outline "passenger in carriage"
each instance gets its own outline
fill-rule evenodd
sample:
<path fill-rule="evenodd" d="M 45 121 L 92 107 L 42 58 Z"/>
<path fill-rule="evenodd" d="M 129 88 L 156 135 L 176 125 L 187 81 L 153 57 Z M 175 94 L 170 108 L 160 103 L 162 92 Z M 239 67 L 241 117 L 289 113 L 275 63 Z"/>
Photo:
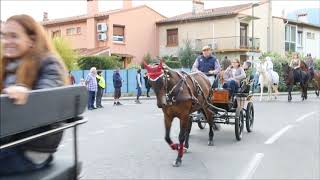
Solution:
<path fill-rule="evenodd" d="M 213 88 L 216 88 L 218 85 L 217 81 L 215 81 L 216 76 L 218 75 L 221 69 L 218 59 L 213 55 L 212 54 L 212 49 L 208 46 L 204 46 L 202 49 L 202 55 L 198 56 L 193 65 L 192 70 L 193 71 L 200 71 L 207 75 Z"/>
<path fill-rule="evenodd" d="M 33 18 L 27 15 L 16 15 L 9 18 L 1 28 L 1 43 L 3 46 L 3 52 L 0 63 L 0 92 L 6 94 L 12 99 L 15 104 L 22 105 L 26 103 L 29 91 L 35 89 L 41 89 L 57 87 L 69 84 L 69 79 L 67 70 L 61 59 L 55 53 L 49 42 L 43 29 Z M 53 159 L 54 152 L 56 152 L 62 137 L 62 132 L 56 134 L 47 136 L 18 146 L 0 151 L 0 176 L 3 175 L 32 171 L 46 167 Z M 41 132 L 53 128 L 51 127 L 38 130 Z M 34 134 L 40 133 L 37 131 L 33 131 L 29 133 Z"/>
<path fill-rule="evenodd" d="M 223 88 L 229 90 L 231 98 L 233 98 L 235 93 L 237 93 L 240 86 L 240 81 L 246 78 L 246 75 L 244 70 L 240 65 L 240 60 L 238 59 L 234 59 L 232 62 L 232 63 L 225 71 L 224 75 L 225 83 L 223 84 Z"/>

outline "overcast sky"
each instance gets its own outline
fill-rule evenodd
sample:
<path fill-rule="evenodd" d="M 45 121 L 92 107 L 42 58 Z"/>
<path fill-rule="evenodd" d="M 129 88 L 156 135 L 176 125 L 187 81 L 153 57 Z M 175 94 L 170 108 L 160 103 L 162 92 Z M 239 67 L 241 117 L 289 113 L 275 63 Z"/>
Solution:
<path fill-rule="evenodd" d="M 71 0 L 73 1 L 61 0 L 50 1 L 48 0 L 1 0 L 1 20 L 5 20 L 9 17 L 15 14 L 28 14 L 38 20 L 42 20 L 43 12 L 47 11 L 49 15 L 49 19 L 59 18 L 84 14 L 86 13 L 86 0 Z M 137 0 L 133 2 L 133 6 L 136 6 L 145 4 L 162 14 L 168 17 L 173 16 L 187 12 L 190 12 L 192 8 L 192 0 L 181 0 L 177 1 L 167 0 Z M 279 1 L 275 0 L 272 1 L 273 15 L 280 16 L 283 9 L 287 12 L 290 12 L 297 9 L 306 8 L 320 8 L 320 1 L 316 0 L 312 1 L 304 0 L 295 0 Z M 242 0 L 234 1 L 224 1 L 210 0 L 208 1 L 204 0 L 205 9 L 240 4 L 254 2 L 260 2 L 258 1 L 246 1 Z M 122 7 L 122 0 L 99 0 L 99 11 L 105 11 L 113 9 L 117 9 Z"/>

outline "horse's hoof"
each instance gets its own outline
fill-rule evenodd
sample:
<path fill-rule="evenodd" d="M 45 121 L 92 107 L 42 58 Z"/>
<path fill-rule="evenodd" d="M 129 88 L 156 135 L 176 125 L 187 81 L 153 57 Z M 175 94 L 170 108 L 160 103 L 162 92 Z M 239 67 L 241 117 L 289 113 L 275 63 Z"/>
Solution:
<path fill-rule="evenodd" d="M 209 140 L 208 142 L 208 146 L 214 146 L 213 140 Z"/>
<path fill-rule="evenodd" d="M 184 153 L 187 153 L 188 152 L 188 148 L 184 147 Z"/>
<path fill-rule="evenodd" d="M 173 167 L 180 167 L 182 163 L 182 161 L 181 160 L 177 160 L 173 162 Z"/>

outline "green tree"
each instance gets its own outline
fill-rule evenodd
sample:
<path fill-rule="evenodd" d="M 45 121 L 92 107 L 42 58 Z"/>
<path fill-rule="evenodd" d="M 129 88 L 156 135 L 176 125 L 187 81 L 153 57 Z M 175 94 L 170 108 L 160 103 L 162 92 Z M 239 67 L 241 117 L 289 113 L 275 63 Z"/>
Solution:
<path fill-rule="evenodd" d="M 78 61 L 78 63 L 79 67 L 83 70 L 88 70 L 92 67 L 96 67 L 98 69 L 114 69 L 120 67 L 122 67 L 122 63 L 120 62 L 120 58 L 116 56 L 84 56 L 86 57 L 81 57 Z"/>
<path fill-rule="evenodd" d="M 64 62 L 68 70 L 73 70 L 77 68 L 77 64 L 76 61 L 78 57 L 78 54 L 71 48 L 71 44 L 65 39 L 60 37 L 55 37 L 52 41 L 54 47 L 57 52 L 60 56 Z"/>
<path fill-rule="evenodd" d="M 182 67 L 187 68 L 191 68 L 197 56 L 194 52 L 195 52 L 191 45 L 191 42 L 189 40 L 185 40 L 184 43 L 184 47 L 180 48 L 179 53 L 179 57 L 178 57 L 181 63 Z"/>

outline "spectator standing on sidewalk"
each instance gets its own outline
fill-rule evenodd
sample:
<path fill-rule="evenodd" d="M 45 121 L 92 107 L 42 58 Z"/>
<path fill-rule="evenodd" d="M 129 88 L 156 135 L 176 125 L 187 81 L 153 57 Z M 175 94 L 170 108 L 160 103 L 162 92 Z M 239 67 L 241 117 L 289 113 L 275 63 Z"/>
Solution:
<path fill-rule="evenodd" d="M 120 68 L 117 68 L 115 72 L 113 73 L 113 77 L 114 93 L 114 105 L 122 105 L 119 101 L 119 100 L 121 96 L 121 95 L 122 79 L 120 75 Z"/>
<path fill-rule="evenodd" d="M 75 78 L 72 74 L 70 70 L 69 72 L 70 84 L 74 85 L 75 84 L 76 84 Z"/>
<path fill-rule="evenodd" d="M 150 97 L 149 93 L 150 91 L 151 86 L 149 82 L 149 78 L 148 77 L 147 72 L 145 72 L 144 77 L 145 85 L 147 92 L 147 97 Z"/>
<path fill-rule="evenodd" d="M 96 107 L 99 108 L 103 108 L 102 103 L 101 105 L 101 100 L 104 92 L 105 86 L 105 81 L 102 75 L 101 76 L 102 72 L 100 69 L 98 72 L 97 70 L 97 75 L 96 75 L 98 90 L 97 88 L 96 101 Z"/>
<path fill-rule="evenodd" d="M 88 90 L 88 110 L 98 109 L 95 107 L 94 106 L 95 99 L 95 95 L 96 93 L 98 88 L 97 86 L 97 82 L 96 77 L 97 71 L 95 67 L 93 67 L 90 69 L 90 73 L 87 76 L 85 82 L 86 85 Z"/>
<path fill-rule="evenodd" d="M 137 72 L 136 79 L 137 85 L 136 90 L 137 88 L 137 97 L 135 101 L 137 104 L 141 104 L 141 103 L 139 99 L 142 93 L 141 90 L 142 86 L 142 82 L 141 69 L 138 69 Z"/>

